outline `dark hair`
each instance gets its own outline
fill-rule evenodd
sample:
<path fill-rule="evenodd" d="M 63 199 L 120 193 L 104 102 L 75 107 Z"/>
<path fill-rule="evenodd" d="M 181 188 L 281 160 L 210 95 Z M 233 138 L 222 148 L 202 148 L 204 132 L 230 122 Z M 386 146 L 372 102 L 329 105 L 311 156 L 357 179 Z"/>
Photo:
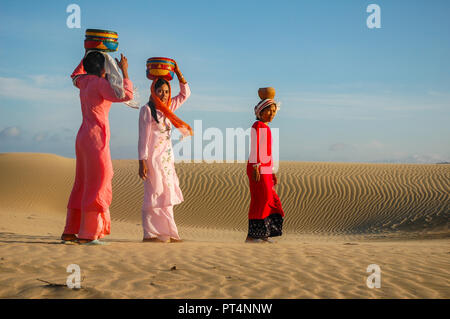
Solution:
<path fill-rule="evenodd" d="M 158 124 L 159 122 L 157 118 L 156 109 L 153 102 L 149 99 L 148 105 L 151 111 L 151 114 L 154 119 Z M 165 84 L 170 87 L 170 86 L 169 82 L 163 79 L 160 78 L 156 81 L 155 86 L 155 90 L 159 88 L 163 85 Z"/>
<path fill-rule="evenodd" d="M 96 75 L 100 77 L 105 65 L 105 58 L 103 54 L 97 51 L 93 51 L 95 52 L 90 52 L 83 60 L 83 66 L 85 70 L 88 74 L 92 74 Z"/>

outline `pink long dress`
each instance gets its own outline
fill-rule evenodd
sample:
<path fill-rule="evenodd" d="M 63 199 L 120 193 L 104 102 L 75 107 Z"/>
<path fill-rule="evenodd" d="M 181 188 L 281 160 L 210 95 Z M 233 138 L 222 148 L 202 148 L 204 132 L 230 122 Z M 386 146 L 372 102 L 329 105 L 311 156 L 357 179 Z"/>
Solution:
<path fill-rule="evenodd" d="M 173 205 L 181 203 L 184 199 L 179 185 L 179 181 L 175 169 L 171 138 L 172 125 L 169 120 L 165 117 L 161 111 L 157 110 L 156 111 L 159 124 L 153 118 L 149 107 L 147 103 L 140 109 L 139 124 L 139 129 L 138 152 L 139 160 L 145 160 L 148 168 L 147 178 L 144 182 L 144 196 L 142 208 L 142 215 L 144 234 L 144 238 L 158 238 L 162 240 L 166 240 L 170 238 L 179 239 L 178 233 L 173 216 Z M 171 99 L 170 110 L 175 111 L 180 107 L 190 95 L 190 89 L 188 83 L 184 84 L 180 82 L 180 94 Z"/>
<path fill-rule="evenodd" d="M 81 109 L 83 120 L 76 138 L 76 172 L 74 185 L 68 202 L 66 224 L 63 234 L 78 234 L 79 238 L 95 240 L 101 238 L 110 233 L 110 218 L 109 209 L 112 199 L 112 189 L 111 184 L 113 173 L 109 144 L 110 140 L 110 130 L 108 116 L 112 102 L 123 102 L 133 99 L 133 83 L 128 79 L 124 79 L 125 98 L 118 99 L 108 81 L 95 75 L 86 75 L 81 61 L 71 76 L 73 80 L 77 76 L 75 84 L 80 90 Z"/>

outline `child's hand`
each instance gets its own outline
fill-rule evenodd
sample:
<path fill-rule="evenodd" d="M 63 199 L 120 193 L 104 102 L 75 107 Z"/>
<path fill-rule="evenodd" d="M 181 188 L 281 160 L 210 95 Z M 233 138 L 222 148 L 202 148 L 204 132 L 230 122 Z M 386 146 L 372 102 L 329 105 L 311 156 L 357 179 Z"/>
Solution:
<path fill-rule="evenodd" d="M 275 173 L 272 174 L 273 180 L 274 185 L 277 185 L 278 181 L 277 183 L 277 178 L 275 174 Z"/>
<path fill-rule="evenodd" d="M 254 167 L 253 173 L 253 177 L 254 181 L 259 182 L 260 180 L 260 176 L 259 167 L 257 166 L 258 167 Z"/>
<path fill-rule="evenodd" d="M 147 179 L 147 175 L 148 169 L 147 171 L 147 166 L 144 160 L 139 160 L 139 176 L 141 179 L 145 180 Z"/>

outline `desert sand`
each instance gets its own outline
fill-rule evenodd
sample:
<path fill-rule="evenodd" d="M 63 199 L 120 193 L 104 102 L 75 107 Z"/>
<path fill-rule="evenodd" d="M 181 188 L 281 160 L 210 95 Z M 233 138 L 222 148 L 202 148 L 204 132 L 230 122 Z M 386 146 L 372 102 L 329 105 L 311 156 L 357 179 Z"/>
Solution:
<path fill-rule="evenodd" d="M 177 163 L 176 167 L 185 201 L 175 207 L 175 217 L 183 243 L 169 244 L 142 243 L 140 207 L 143 195 L 143 186 L 137 174 L 137 160 L 114 160 L 113 201 L 111 208 L 112 234 L 106 237 L 107 246 L 62 245 L 59 239 L 65 223 L 66 206 L 75 174 L 75 160 L 50 154 L 18 153 L 0 154 L 0 298 L 450 298 L 450 165 L 381 164 L 304 162 L 281 162 L 276 187 L 286 213 L 284 235 L 273 244 L 246 244 L 247 214 L 250 197 L 244 164 Z M 69 289 L 65 285 L 68 274 L 66 269 L 72 263 L 81 267 L 81 289 Z M 369 264 L 378 264 L 381 270 L 381 287 L 370 289 L 366 284 Z"/>

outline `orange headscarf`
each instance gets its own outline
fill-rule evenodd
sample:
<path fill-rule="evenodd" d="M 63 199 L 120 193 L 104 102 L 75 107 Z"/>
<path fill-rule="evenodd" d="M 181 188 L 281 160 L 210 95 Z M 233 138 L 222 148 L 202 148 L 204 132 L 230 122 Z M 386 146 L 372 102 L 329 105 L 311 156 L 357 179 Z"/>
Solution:
<path fill-rule="evenodd" d="M 183 136 L 184 137 L 194 135 L 191 127 L 174 114 L 170 108 L 171 100 L 171 88 L 169 83 L 169 95 L 167 103 L 162 102 L 160 98 L 156 94 L 155 86 L 157 79 L 155 79 L 151 86 L 151 95 L 150 99 L 154 104 L 156 109 L 160 110 L 170 121 L 175 127 L 179 129 Z"/>

